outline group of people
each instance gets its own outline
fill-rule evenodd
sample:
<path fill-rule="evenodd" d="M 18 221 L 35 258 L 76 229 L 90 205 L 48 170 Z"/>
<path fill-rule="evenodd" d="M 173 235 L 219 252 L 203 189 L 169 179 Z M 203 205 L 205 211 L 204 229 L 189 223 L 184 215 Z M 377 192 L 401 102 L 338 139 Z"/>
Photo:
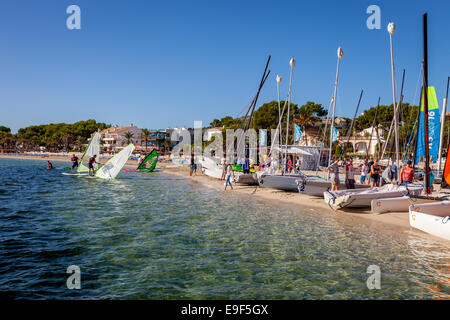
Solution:
<path fill-rule="evenodd" d="M 285 170 L 286 173 L 290 174 L 294 171 L 297 175 L 299 173 L 301 168 L 301 164 L 300 157 L 298 156 L 296 156 L 295 163 L 292 155 L 289 155 L 287 159 Z"/>
<path fill-rule="evenodd" d="M 354 168 L 353 159 L 349 158 L 344 160 L 345 174 L 345 185 L 347 189 L 355 189 L 355 172 L 360 171 L 360 184 L 370 184 L 371 187 L 379 187 L 383 179 L 384 183 L 398 184 L 398 167 L 394 164 L 389 166 L 387 170 L 384 172 L 379 164 L 379 160 L 375 158 L 365 159 L 362 165 L 357 169 Z M 331 191 L 339 190 L 340 183 L 339 174 L 339 158 L 335 157 L 331 165 L 326 169 L 330 172 L 331 186 Z M 414 180 L 414 169 L 412 166 L 412 161 L 409 160 L 401 169 L 400 174 L 400 184 L 411 184 Z"/>

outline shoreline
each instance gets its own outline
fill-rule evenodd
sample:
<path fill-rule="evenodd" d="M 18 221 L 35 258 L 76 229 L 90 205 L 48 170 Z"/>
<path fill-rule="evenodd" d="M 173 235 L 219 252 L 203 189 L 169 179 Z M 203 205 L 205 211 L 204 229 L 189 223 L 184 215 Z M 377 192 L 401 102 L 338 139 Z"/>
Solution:
<path fill-rule="evenodd" d="M 230 189 L 224 190 L 224 181 L 215 179 L 198 172 L 197 176 L 189 176 L 189 166 L 184 166 L 177 168 L 159 168 L 162 172 L 187 179 L 192 183 L 197 183 L 203 186 L 215 189 L 217 192 L 232 193 L 239 195 L 252 197 L 272 204 L 277 203 L 306 210 L 312 210 L 319 214 L 328 216 L 338 219 L 344 219 L 356 224 L 365 224 L 369 227 L 377 231 L 386 232 L 392 232 L 397 235 L 404 236 L 411 233 L 429 240 L 442 241 L 442 239 L 412 228 L 409 223 L 409 212 L 392 212 L 380 214 L 374 214 L 368 209 L 352 209 L 335 211 L 328 206 L 322 198 L 302 194 L 293 192 L 287 192 L 279 190 L 267 188 L 261 188 L 258 186 L 252 186 L 233 184 L 233 190 Z"/>
<path fill-rule="evenodd" d="M 256 186 L 233 184 L 233 190 L 230 189 L 224 190 L 224 181 L 212 178 L 203 174 L 199 168 L 197 171 L 197 175 L 189 176 L 190 171 L 189 166 L 184 165 L 179 167 L 166 167 L 157 166 L 155 170 L 165 173 L 184 178 L 186 182 L 197 183 L 205 187 L 211 188 L 218 192 L 233 193 L 240 195 L 254 197 L 264 201 L 268 201 L 272 204 L 277 203 L 284 205 L 299 207 L 305 210 L 313 210 L 321 214 L 331 216 L 334 218 L 344 217 L 348 220 L 353 220 L 353 223 L 364 223 L 375 229 L 385 232 L 389 230 L 397 234 L 404 234 L 412 232 L 425 238 L 442 241 L 442 239 L 430 235 L 411 228 L 409 224 L 409 212 L 392 212 L 380 214 L 373 214 L 370 210 L 354 209 L 336 211 L 332 209 L 326 204 L 322 198 L 291 192 L 287 192 L 275 189 L 263 188 Z M 0 155 L 0 159 L 37 160 L 45 161 L 46 160 L 62 162 L 70 162 L 69 158 L 63 159 L 53 156 L 48 157 Z M 128 160 L 125 166 L 127 168 L 136 168 L 137 164 L 137 160 Z"/>

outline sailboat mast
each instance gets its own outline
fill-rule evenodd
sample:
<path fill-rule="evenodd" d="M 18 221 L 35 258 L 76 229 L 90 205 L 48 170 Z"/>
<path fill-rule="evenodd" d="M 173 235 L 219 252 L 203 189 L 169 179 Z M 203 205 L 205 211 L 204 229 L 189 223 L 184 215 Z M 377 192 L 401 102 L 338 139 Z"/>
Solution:
<path fill-rule="evenodd" d="M 446 105 L 447 107 L 448 91 L 449 87 L 450 77 L 448 77 L 447 85 L 446 96 L 443 100 L 443 105 L 441 113 L 441 118 L 440 137 L 439 143 L 438 162 L 438 172 L 442 171 L 441 170 L 442 147 L 443 141 L 444 129 L 445 125 Z"/>
<path fill-rule="evenodd" d="M 277 86 L 277 92 L 278 102 L 279 120 L 279 124 L 281 121 L 281 113 L 280 96 L 280 92 L 279 87 L 282 80 L 281 76 L 277 74 L 276 78 Z M 278 144 L 281 145 L 281 134 L 279 134 L 279 137 L 276 137 L 278 141 Z"/>
<path fill-rule="evenodd" d="M 426 171 L 425 179 L 426 193 L 429 194 L 431 190 L 430 189 L 430 171 L 429 165 L 430 161 L 429 156 L 429 139 L 428 108 L 428 60 L 427 37 L 427 13 L 423 13 L 423 64 L 424 68 L 423 77 L 424 99 L 424 125 L 425 131 L 424 135 L 425 141 L 425 173 Z"/>
<path fill-rule="evenodd" d="M 388 25 L 388 31 L 390 35 L 390 42 L 391 64 L 391 69 L 392 81 L 393 95 L 394 117 L 394 128 L 395 150 L 395 154 L 396 152 L 395 159 L 397 168 L 399 168 L 399 148 L 398 125 L 398 106 L 396 102 L 396 97 L 395 74 L 394 64 L 393 49 L 393 42 L 392 37 L 396 30 L 395 28 L 395 24 L 391 21 Z"/>
<path fill-rule="evenodd" d="M 288 141 L 289 129 L 290 113 L 291 95 L 292 83 L 292 79 L 293 69 L 295 66 L 295 59 L 292 57 L 289 62 L 290 66 L 290 78 L 289 85 L 288 104 L 287 116 L 286 133 L 286 140 L 284 156 L 284 165 L 283 172 L 286 171 L 287 167 L 287 153 Z"/>
<path fill-rule="evenodd" d="M 359 108 L 360 104 L 363 94 L 363 90 L 361 90 L 360 96 L 358 102 L 353 119 L 350 127 L 347 133 L 347 140 L 345 145 L 344 146 L 343 155 L 345 159 L 347 146 L 349 143 L 349 141 L 352 134 L 355 121 Z"/>
<path fill-rule="evenodd" d="M 329 167 L 331 164 L 331 152 L 333 140 L 333 134 L 335 118 L 335 110 L 337 93 L 338 83 L 338 79 L 339 71 L 340 61 L 343 57 L 344 53 L 343 52 L 342 47 L 338 47 L 337 56 L 338 56 L 337 65 L 336 77 L 335 82 L 333 98 L 332 118 L 330 130 L 329 156 L 328 165 Z M 329 177 L 329 173 L 328 171 L 328 175 Z"/>

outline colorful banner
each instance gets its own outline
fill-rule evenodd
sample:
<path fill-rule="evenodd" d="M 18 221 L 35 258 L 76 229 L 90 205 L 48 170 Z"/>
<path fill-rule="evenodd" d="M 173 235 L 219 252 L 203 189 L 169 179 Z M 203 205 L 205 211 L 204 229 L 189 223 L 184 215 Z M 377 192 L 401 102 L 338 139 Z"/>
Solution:
<path fill-rule="evenodd" d="M 294 142 L 297 142 L 302 140 L 302 132 L 300 128 L 301 127 L 296 124 L 295 123 L 294 136 Z"/>
<path fill-rule="evenodd" d="M 267 133 L 266 129 L 261 129 L 259 130 L 260 140 L 260 147 L 265 147 L 267 144 Z"/>
<path fill-rule="evenodd" d="M 332 138 L 332 142 L 338 141 L 337 140 L 338 136 L 338 132 L 337 128 L 334 128 Z"/>
<path fill-rule="evenodd" d="M 428 115 L 429 137 L 429 150 L 430 160 L 435 163 L 438 157 L 439 142 L 440 136 L 440 122 L 439 107 L 434 87 L 428 87 Z M 417 143 L 415 163 L 419 163 L 420 159 L 425 157 L 425 142 L 424 111 L 424 99 L 423 88 L 422 91 L 422 97 L 420 107 L 420 112 Z"/>

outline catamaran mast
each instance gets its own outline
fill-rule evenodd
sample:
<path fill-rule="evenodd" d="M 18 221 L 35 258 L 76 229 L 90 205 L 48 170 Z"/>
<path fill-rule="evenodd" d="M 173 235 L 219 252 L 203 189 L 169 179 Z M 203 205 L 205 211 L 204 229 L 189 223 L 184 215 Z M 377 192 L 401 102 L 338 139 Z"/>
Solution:
<path fill-rule="evenodd" d="M 395 159 L 397 168 L 399 168 L 399 147 L 398 126 L 398 106 L 396 102 L 396 98 L 395 75 L 394 65 L 393 50 L 393 42 L 392 37 L 394 33 L 395 35 L 396 30 L 395 25 L 392 21 L 388 25 L 388 31 L 390 35 L 390 43 L 391 63 L 392 85 L 393 91 L 393 95 L 394 117 L 394 122 L 395 154 Z"/>
<path fill-rule="evenodd" d="M 441 118 L 440 137 L 439 144 L 438 163 L 438 172 L 442 171 L 441 170 L 442 147 L 443 141 L 444 129 L 445 123 L 446 105 L 447 107 L 448 91 L 449 87 L 450 77 L 448 77 L 447 85 L 446 96 L 443 101 L 443 105 L 441 113 Z"/>
<path fill-rule="evenodd" d="M 288 104 L 287 116 L 286 133 L 285 149 L 284 156 L 284 163 L 283 172 L 285 172 L 287 168 L 287 154 L 288 140 L 289 130 L 290 110 L 291 98 L 292 80 L 293 68 L 295 67 L 296 63 L 294 58 L 292 57 L 289 62 L 290 66 L 290 78 L 289 85 Z"/>
<path fill-rule="evenodd" d="M 427 13 L 423 13 L 423 64 L 424 68 L 423 77 L 424 99 L 424 118 L 425 140 L 425 173 L 426 171 L 425 180 L 426 192 L 427 194 L 431 193 L 430 186 L 430 169 L 429 165 L 430 161 L 429 156 L 429 140 L 428 109 L 428 60 L 427 37 Z"/>
<path fill-rule="evenodd" d="M 344 146 L 343 155 L 345 159 L 347 146 L 349 143 L 349 141 L 352 134 L 355 121 L 359 108 L 360 104 L 363 94 L 363 90 L 361 90 L 360 96 L 358 102 L 353 119 L 350 127 L 347 133 L 347 140 L 345 145 Z"/>
<path fill-rule="evenodd" d="M 327 115 L 325 126 L 323 134 L 322 143 L 322 147 L 319 148 L 322 148 L 319 152 L 319 155 L 316 168 L 316 176 L 319 170 L 319 167 L 322 156 L 322 154 L 323 147 L 325 144 L 326 133 L 328 125 L 329 116 L 333 101 L 333 98 L 332 98 L 329 105 Z"/>
<path fill-rule="evenodd" d="M 280 97 L 280 92 L 279 88 L 281 81 L 282 83 L 282 78 L 281 76 L 277 74 L 276 78 L 277 86 L 277 92 L 278 102 L 279 120 L 279 124 L 281 120 L 281 114 Z M 278 137 L 276 137 L 278 141 L 278 144 L 281 145 L 281 134 L 279 134 Z M 278 127 L 277 128 L 278 130 Z"/>
<path fill-rule="evenodd" d="M 344 55 L 342 48 L 342 47 L 339 46 L 337 52 L 337 58 L 338 56 L 337 65 L 336 77 L 335 81 L 334 92 L 332 100 L 333 104 L 332 113 L 332 118 L 330 130 L 329 154 L 328 166 L 332 165 L 331 164 L 331 152 L 333 140 L 333 134 L 335 118 L 335 112 L 337 93 L 338 84 L 338 80 L 340 61 Z M 329 178 L 329 173 L 328 171 L 327 177 Z"/>

